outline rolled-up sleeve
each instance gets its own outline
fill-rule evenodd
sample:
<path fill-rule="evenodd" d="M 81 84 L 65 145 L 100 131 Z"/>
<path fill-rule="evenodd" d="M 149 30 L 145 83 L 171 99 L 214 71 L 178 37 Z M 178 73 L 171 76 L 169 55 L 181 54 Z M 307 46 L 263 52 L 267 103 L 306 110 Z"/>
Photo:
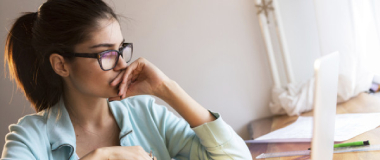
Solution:
<path fill-rule="evenodd" d="M 211 159 L 228 159 L 239 160 L 237 159 L 247 160 L 252 159 L 250 152 L 247 146 L 241 137 L 237 135 L 235 131 L 227 124 L 223 120 L 221 116 L 217 113 L 209 111 L 218 119 L 211 122 L 203 124 L 203 125 L 193 128 L 193 130 L 199 139 L 202 146 L 204 146 L 208 154 Z"/>
<path fill-rule="evenodd" d="M 166 146 L 172 158 L 179 160 L 212 160 L 251 160 L 252 157 L 246 144 L 241 137 L 237 135 L 235 131 L 226 123 L 218 113 L 209 112 L 215 116 L 216 120 L 201 125 L 194 128 L 191 128 L 189 124 L 183 119 L 179 118 L 169 111 L 168 111 L 166 107 L 158 105 L 151 101 L 151 109 L 153 116 L 161 133 L 160 133 L 166 141 Z"/>

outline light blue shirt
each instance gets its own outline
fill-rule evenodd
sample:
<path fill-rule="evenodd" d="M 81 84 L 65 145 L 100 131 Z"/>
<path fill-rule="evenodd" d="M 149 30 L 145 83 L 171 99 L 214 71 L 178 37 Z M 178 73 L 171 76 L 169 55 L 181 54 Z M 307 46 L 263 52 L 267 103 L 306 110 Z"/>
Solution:
<path fill-rule="evenodd" d="M 152 151 L 158 160 L 169 160 L 172 158 L 180 160 L 188 159 L 193 160 L 224 159 L 243 160 L 251 160 L 252 157 L 248 148 L 244 141 L 237 135 L 231 127 L 224 122 L 219 114 L 211 112 L 217 119 L 213 121 L 194 128 L 190 128 L 189 124 L 183 119 L 177 117 L 163 106 L 155 104 L 155 99 L 150 96 L 136 96 L 120 101 L 109 102 L 109 105 L 120 129 L 119 137 L 121 146 L 141 146 L 148 152 Z M 28 115 L 20 119 L 18 123 L 10 125 L 3 151 L 1 160 L 15 159 L 30 160 L 47 160 L 49 159 L 76 160 L 76 139 L 74 129 L 67 111 L 61 98 L 61 100 L 51 108 L 35 114 Z"/>

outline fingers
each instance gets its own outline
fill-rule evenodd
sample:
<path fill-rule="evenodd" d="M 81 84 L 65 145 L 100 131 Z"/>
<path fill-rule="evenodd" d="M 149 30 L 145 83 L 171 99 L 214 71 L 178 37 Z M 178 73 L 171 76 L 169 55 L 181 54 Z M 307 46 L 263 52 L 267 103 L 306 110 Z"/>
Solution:
<path fill-rule="evenodd" d="M 124 98 L 125 98 L 125 93 L 127 90 L 130 84 L 137 79 L 139 72 L 141 72 L 141 70 L 136 70 L 141 64 L 141 60 L 139 57 L 139 59 L 133 62 L 124 70 L 120 72 L 117 76 L 110 84 L 110 86 L 119 88 L 118 89 L 118 93 L 117 93 L 120 98 L 116 97 L 117 96 L 109 98 L 110 101 L 115 100 L 120 100 Z"/>
<path fill-rule="evenodd" d="M 132 63 L 131 63 L 126 70 L 124 75 L 119 85 L 119 92 L 118 94 L 119 96 L 123 96 L 123 93 L 125 93 L 127 88 L 126 88 L 130 82 L 130 77 L 131 77 L 130 75 L 135 68 L 136 68 L 138 64 L 136 63 L 138 61 L 136 61 Z"/>
<path fill-rule="evenodd" d="M 131 84 L 132 83 L 136 81 L 142 70 L 144 66 L 144 63 L 141 61 L 143 60 L 139 58 L 139 59 L 130 64 L 128 68 L 126 70 L 123 78 L 121 82 L 120 83 L 119 87 L 119 91 L 118 95 L 121 96 L 121 100 L 122 99 L 126 97 L 126 93 L 128 89 Z"/>
<path fill-rule="evenodd" d="M 117 76 L 111 83 L 110 85 L 113 87 L 119 85 L 119 83 L 122 79 L 124 74 L 125 74 L 125 70 L 122 70 Z"/>
<path fill-rule="evenodd" d="M 157 160 L 156 156 L 155 158 L 152 151 L 150 151 L 149 156 L 150 156 L 152 160 Z"/>
<path fill-rule="evenodd" d="M 145 160 L 145 159 L 150 160 L 154 159 L 150 156 L 150 153 L 148 153 L 142 148 L 144 147 L 138 146 L 134 146 L 137 148 L 137 152 L 135 153 L 138 153 L 139 156 L 137 156 L 142 158 L 140 159 L 144 159 Z"/>
<path fill-rule="evenodd" d="M 110 85 L 112 86 L 116 86 L 120 84 L 120 83 L 124 83 L 128 82 L 125 80 L 129 80 L 132 78 L 129 78 L 129 77 L 131 73 L 134 75 L 135 75 L 142 70 L 139 69 L 136 73 L 136 69 L 141 65 L 141 61 L 143 60 L 139 60 L 142 58 L 140 58 L 130 64 L 125 70 L 122 70 L 120 74 L 112 81 Z"/>
<path fill-rule="evenodd" d="M 120 100 L 130 96 L 145 94 L 155 94 L 157 89 L 163 82 L 168 80 L 169 78 L 164 74 L 161 71 L 148 61 L 143 58 L 140 58 L 133 62 L 123 71 L 111 82 L 111 86 L 118 88 L 117 96 L 109 98 L 110 101 L 115 100 Z"/>

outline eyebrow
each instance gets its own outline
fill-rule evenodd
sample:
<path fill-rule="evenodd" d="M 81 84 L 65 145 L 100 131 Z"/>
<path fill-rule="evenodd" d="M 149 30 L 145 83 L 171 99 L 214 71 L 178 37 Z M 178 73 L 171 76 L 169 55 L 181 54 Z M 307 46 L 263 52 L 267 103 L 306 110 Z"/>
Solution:
<path fill-rule="evenodd" d="M 107 48 L 112 47 L 116 44 L 105 43 L 101 43 L 103 44 L 99 44 L 89 47 L 90 49 L 102 47 L 109 47 Z M 121 43 L 120 44 L 120 45 L 124 43 L 125 41 L 125 39 L 123 39 Z"/>

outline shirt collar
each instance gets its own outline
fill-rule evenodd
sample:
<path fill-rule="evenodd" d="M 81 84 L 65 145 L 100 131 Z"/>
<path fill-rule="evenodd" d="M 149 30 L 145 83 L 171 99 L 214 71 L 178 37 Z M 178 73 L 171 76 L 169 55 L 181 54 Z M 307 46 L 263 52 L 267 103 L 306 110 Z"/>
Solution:
<path fill-rule="evenodd" d="M 49 109 L 45 110 L 45 116 L 47 116 L 47 135 L 53 151 L 63 147 L 69 146 L 71 149 L 70 157 L 75 152 L 76 148 L 76 138 L 74 129 L 70 118 L 66 108 L 63 101 L 63 98 L 60 98 L 59 102 Z M 116 101 L 108 104 L 112 113 L 120 129 L 119 139 L 121 140 L 123 138 L 127 135 L 132 132 L 131 124 L 129 120 L 128 109 L 122 106 L 129 105 L 127 99 L 122 101 Z"/>
<path fill-rule="evenodd" d="M 63 147 L 70 147 L 70 157 L 72 156 L 75 150 L 76 146 L 76 141 L 75 132 L 68 113 L 65 107 L 63 102 L 63 98 L 61 98 L 57 104 L 56 104 L 52 107 L 48 109 L 47 109 L 45 114 L 47 117 L 47 136 L 51 145 L 51 148 L 53 151 L 59 149 Z"/>
<path fill-rule="evenodd" d="M 132 125 L 129 116 L 129 112 L 126 106 L 131 105 L 129 104 L 127 99 L 124 100 L 120 101 L 109 102 L 109 106 L 114 117 L 120 129 L 119 139 L 121 140 L 123 138 L 127 135 L 132 132 Z"/>

